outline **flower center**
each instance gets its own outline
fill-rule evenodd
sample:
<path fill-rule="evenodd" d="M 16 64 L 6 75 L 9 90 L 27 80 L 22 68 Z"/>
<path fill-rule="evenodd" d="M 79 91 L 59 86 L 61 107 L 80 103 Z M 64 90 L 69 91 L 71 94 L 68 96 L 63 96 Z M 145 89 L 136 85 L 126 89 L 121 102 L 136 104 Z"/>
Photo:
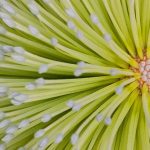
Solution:
<path fill-rule="evenodd" d="M 134 68 L 131 69 L 135 72 L 141 73 L 139 74 L 141 75 L 139 80 L 140 88 L 142 88 L 142 87 L 145 83 L 148 87 L 148 88 L 150 92 L 150 59 L 148 59 L 145 57 L 141 60 L 137 58 L 138 59 L 136 59 L 139 65 L 139 68 L 138 69 Z"/>

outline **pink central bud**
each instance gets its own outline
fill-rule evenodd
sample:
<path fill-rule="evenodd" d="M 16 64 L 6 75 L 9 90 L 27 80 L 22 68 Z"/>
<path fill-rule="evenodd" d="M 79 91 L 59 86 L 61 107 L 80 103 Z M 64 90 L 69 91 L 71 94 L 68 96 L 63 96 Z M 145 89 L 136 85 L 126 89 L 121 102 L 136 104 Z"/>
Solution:
<path fill-rule="evenodd" d="M 137 71 L 135 72 L 139 72 L 141 75 L 141 77 L 139 81 L 140 87 L 142 87 L 144 83 L 146 83 L 150 91 L 150 59 L 147 59 L 146 57 L 142 60 L 138 60 L 139 66 L 139 68 L 135 70 Z"/>

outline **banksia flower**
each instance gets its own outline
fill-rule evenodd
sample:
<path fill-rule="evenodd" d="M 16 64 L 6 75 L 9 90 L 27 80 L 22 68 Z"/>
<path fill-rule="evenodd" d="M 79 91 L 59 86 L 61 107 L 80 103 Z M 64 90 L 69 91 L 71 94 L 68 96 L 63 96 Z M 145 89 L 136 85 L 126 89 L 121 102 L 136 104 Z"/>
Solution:
<path fill-rule="evenodd" d="M 150 1 L 148 0 L 18 0 L 0 0 L 0 150 L 72 150 L 150 150 L 150 29 Z"/>

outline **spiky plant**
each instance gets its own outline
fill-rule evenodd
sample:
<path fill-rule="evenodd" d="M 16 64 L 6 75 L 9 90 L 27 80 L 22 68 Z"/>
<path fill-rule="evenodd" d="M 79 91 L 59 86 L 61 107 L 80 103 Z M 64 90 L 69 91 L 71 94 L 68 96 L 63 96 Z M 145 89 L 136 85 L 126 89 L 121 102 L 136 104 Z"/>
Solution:
<path fill-rule="evenodd" d="M 0 150 L 68 150 L 150 150 L 150 38 L 150 0 L 33 0 L 0 0 L 0 97 Z"/>

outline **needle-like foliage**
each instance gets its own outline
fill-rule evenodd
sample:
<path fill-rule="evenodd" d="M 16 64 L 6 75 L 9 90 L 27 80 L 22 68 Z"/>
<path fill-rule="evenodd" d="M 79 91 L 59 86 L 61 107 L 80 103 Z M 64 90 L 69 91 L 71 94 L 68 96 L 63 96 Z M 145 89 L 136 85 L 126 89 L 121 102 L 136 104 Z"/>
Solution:
<path fill-rule="evenodd" d="M 0 150 L 150 150 L 150 0 L 0 0 Z"/>

